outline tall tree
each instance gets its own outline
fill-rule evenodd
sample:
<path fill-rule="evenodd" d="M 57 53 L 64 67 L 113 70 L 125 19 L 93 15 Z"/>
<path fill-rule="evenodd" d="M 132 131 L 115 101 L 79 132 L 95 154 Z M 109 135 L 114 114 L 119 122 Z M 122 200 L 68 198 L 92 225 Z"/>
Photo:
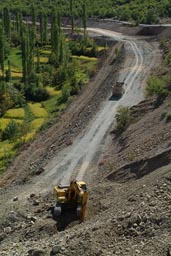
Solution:
<path fill-rule="evenodd" d="M 6 71 L 6 79 L 5 77 L 6 82 L 10 82 L 11 80 L 11 64 L 9 59 L 8 61 L 8 69 Z"/>
<path fill-rule="evenodd" d="M 9 39 L 10 37 L 10 28 L 11 24 L 10 19 L 10 14 L 8 8 L 5 7 L 3 10 L 3 18 L 4 30 L 7 38 Z"/>
<path fill-rule="evenodd" d="M 43 43 L 46 44 L 47 44 L 48 38 L 47 39 L 48 33 L 47 29 L 48 23 L 48 19 L 47 14 L 44 14 L 43 25 Z"/>
<path fill-rule="evenodd" d="M 36 6 L 32 5 L 31 10 L 32 24 L 32 28 L 34 36 L 34 43 L 36 40 L 36 12 L 35 7 Z"/>
<path fill-rule="evenodd" d="M 70 0 L 70 10 L 71 22 L 72 34 L 74 31 L 74 19 L 73 6 L 73 0 Z"/>
<path fill-rule="evenodd" d="M 55 36 L 56 28 L 57 18 L 57 14 L 55 9 L 53 9 L 51 15 L 51 40 L 52 50 L 54 48 L 55 42 L 55 38 L 56 34 Z"/>
<path fill-rule="evenodd" d="M 36 14 L 35 7 L 33 4 L 31 8 L 32 24 L 35 29 L 36 27 Z"/>
<path fill-rule="evenodd" d="M 47 38 L 48 32 L 47 34 L 48 19 L 47 14 L 42 11 L 41 10 L 40 17 L 40 41 L 42 45 L 47 43 Z"/>
<path fill-rule="evenodd" d="M 34 70 L 34 38 L 33 40 L 34 35 L 33 31 L 31 28 L 27 27 L 25 28 L 23 25 L 22 34 L 22 42 L 21 46 L 22 54 L 22 59 L 23 77 L 23 81 L 26 85 L 28 82 L 29 77 Z"/>
<path fill-rule="evenodd" d="M 37 59 L 36 72 L 39 73 L 40 71 L 40 52 L 38 47 L 37 46 L 36 53 Z"/>
<path fill-rule="evenodd" d="M 22 71 L 23 77 L 23 81 L 26 85 L 28 79 L 28 75 L 27 60 L 27 34 L 23 25 L 22 34 L 21 46 L 22 58 Z"/>
<path fill-rule="evenodd" d="M 41 44 L 43 44 L 44 30 L 43 22 L 44 18 L 44 15 L 42 11 L 41 10 L 40 17 L 40 40 Z"/>
<path fill-rule="evenodd" d="M 2 26 L 0 26 L 0 65 L 2 73 L 2 77 L 4 77 L 4 67 L 5 53 L 5 41 L 4 30 Z"/>
<path fill-rule="evenodd" d="M 84 36 L 86 36 L 87 21 L 87 16 L 86 3 L 84 2 L 82 6 L 82 20 L 84 31 Z"/>

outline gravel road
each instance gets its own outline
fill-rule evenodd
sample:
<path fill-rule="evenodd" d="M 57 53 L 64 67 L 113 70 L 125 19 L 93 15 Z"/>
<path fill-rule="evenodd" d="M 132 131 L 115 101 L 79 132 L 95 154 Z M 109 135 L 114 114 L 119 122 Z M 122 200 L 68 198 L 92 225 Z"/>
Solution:
<path fill-rule="evenodd" d="M 91 104 L 95 93 L 99 86 L 95 88 L 90 86 L 87 94 L 80 95 L 77 100 L 77 110 L 74 104 L 69 107 L 67 115 L 64 114 L 61 122 L 66 129 L 60 136 L 60 140 L 66 134 L 67 128 L 72 122 L 68 117 L 73 117 L 75 125 L 74 114 L 84 113 L 83 108 L 92 112 L 92 120 L 84 118 L 76 119 L 76 123 L 81 120 L 91 120 L 80 129 L 80 133 L 74 139 L 72 144 L 57 152 L 55 158 L 45 158 L 46 165 L 43 172 L 39 176 L 34 175 L 24 183 L 17 183 L 23 172 L 29 173 L 29 167 L 34 155 L 40 161 L 48 154 L 47 149 L 51 150 L 52 143 L 58 147 L 58 142 L 59 132 L 58 126 L 54 126 L 47 131 L 46 136 L 37 139 L 28 147 L 28 151 L 22 152 L 23 156 L 16 161 L 8 171 L 13 172 L 16 178 L 13 184 L 5 187 L 0 190 L 1 218 L 2 225 L 0 232 L 5 229 L 2 227 L 7 227 L 7 235 L 2 231 L 2 244 L 0 250 L 5 253 L 1 255 L 13 255 L 8 253 L 12 251 L 17 252 L 14 255 L 28 255 L 28 248 L 40 246 L 51 247 L 59 242 L 54 241 L 51 234 L 54 234 L 56 240 L 63 237 L 62 233 L 57 234 L 54 222 L 51 218 L 47 217 L 47 211 L 53 200 L 48 198 L 54 185 L 60 182 L 63 185 L 69 182 L 70 178 L 83 179 L 88 183 L 88 187 L 91 188 L 91 179 L 94 180 L 93 172 L 97 169 L 100 157 L 105 152 L 104 145 L 110 130 L 115 121 L 115 117 L 118 107 L 122 105 L 130 107 L 137 104 L 144 99 L 144 93 L 145 83 L 152 69 L 159 65 L 161 57 L 161 53 L 158 46 L 158 42 L 150 40 L 146 40 L 138 38 L 125 36 L 119 33 L 116 33 L 109 30 L 91 28 L 87 29 L 92 33 L 107 36 L 124 43 L 124 57 L 122 65 L 118 66 L 119 72 L 117 80 L 125 82 L 125 92 L 123 96 L 120 100 L 111 100 L 110 82 L 112 87 L 117 72 L 112 75 L 108 82 L 108 88 L 104 81 L 105 66 L 100 77 L 97 75 L 95 79 L 101 79 L 100 83 L 101 93 L 105 91 L 103 87 L 107 88 L 106 98 L 99 107 L 99 111 L 96 114 L 97 106 L 94 109 Z M 114 197 L 112 193 L 110 200 L 106 200 L 106 195 L 107 191 L 115 190 L 115 194 L 123 194 L 124 199 L 131 188 L 124 187 L 129 190 L 125 192 L 119 184 L 114 184 L 107 188 L 105 193 L 101 188 L 90 195 L 89 206 L 89 218 L 94 214 L 94 208 L 98 213 L 103 205 L 97 205 L 103 195 L 106 209 L 113 203 Z M 115 211 L 110 209 L 108 215 L 98 219 L 96 223 L 89 220 L 84 224 L 76 225 L 71 234 L 74 238 L 76 233 L 80 242 L 80 237 L 87 229 L 86 233 L 93 225 L 97 226 L 102 222 L 105 230 L 108 216 L 112 216 Z M 19 216 L 13 226 L 10 218 L 11 214 Z M 29 223 L 30 214 L 36 217 L 34 225 Z M 101 231 L 97 230 L 100 236 L 104 237 L 103 227 L 98 226 Z M 104 244 L 107 248 L 103 255 L 108 255 L 106 250 L 111 250 L 106 243 L 107 239 Z M 29 197 L 32 193 L 39 200 L 37 201 Z M 115 199 L 122 203 L 122 197 L 115 197 Z M 44 235 L 46 235 L 46 242 L 39 237 L 41 234 L 44 240 Z M 72 255 L 84 255 L 81 251 Z M 10 226 L 12 226 L 10 235 L 8 232 Z M 93 253 L 89 254 L 87 250 L 87 255 L 97 255 Z M 84 247 L 79 245 L 78 248 L 84 249 Z M 73 238 L 70 238 L 71 244 L 73 243 Z M 99 101 L 92 102 L 97 105 Z M 115 203 L 113 207 L 119 208 Z M 108 231 L 107 236 L 108 237 L 111 231 Z M 17 202 L 13 201 L 16 196 Z M 83 96 L 87 95 L 88 100 Z M 74 125 L 72 123 L 71 128 L 73 129 Z M 83 241 L 87 239 L 83 237 Z M 45 201 L 47 193 L 47 200 Z M 101 238 L 99 239 L 101 245 Z M 123 255 L 122 253 L 116 255 Z"/>
<path fill-rule="evenodd" d="M 102 29 L 88 28 L 89 32 L 107 36 L 119 41 L 123 41 L 127 58 L 126 59 L 122 69 L 120 70 L 119 81 L 125 81 L 125 92 L 123 96 L 120 100 L 109 100 L 110 94 L 100 110 L 88 125 L 86 130 L 74 140 L 73 144 L 61 152 L 46 165 L 44 173 L 39 176 L 38 180 L 32 181 L 35 185 L 35 192 L 45 192 L 52 189 L 52 186 L 60 182 L 63 185 L 68 184 L 71 177 L 79 180 L 84 179 L 89 175 L 89 170 L 93 160 L 96 155 L 100 155 L 103 147 L 103 140 L 112 125 L 114 124 L 115 116 L 118 106 L 122 105 L 130 107 L 137 104 L 144 99 L 144 84 L 152 68 L 156 67 L 160 54 L 160 52 L 157 47 L 157 43 L 153 42 L 149 42 L 131 37 L 125 36 L 124 35 L 107 30 Z M 31 191 L 29 189 L 24 192 L 23 196 L 28 195 Z M 98 163 L 98 158 L 96 163 Z"/>

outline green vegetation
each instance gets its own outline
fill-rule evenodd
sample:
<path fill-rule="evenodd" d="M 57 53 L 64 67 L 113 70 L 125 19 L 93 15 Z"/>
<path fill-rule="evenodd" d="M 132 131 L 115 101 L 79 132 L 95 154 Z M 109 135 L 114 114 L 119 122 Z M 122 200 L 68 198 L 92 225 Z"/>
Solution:
<path fill-rule="evenodd" d="M 171 77 L 170 73 L 171 61 L 171 41 L 169 40 L 161 40 L 161 44 L 160 45 L 161 47 L 164 51 L 164 57 L 162 65 L 160 66 L 160 70 L 156 71 L 157 75 L 155 74 L 154 74 L 148 79 L 146 88 L 147 96 L 158 96 L 162 103 L 162 101 L 166 96 L 171 94 Z"/>
<path fill-rule="evenodd" d="M 19 126 L 16 121 L 11 120 L 6 127 L 2 133 L 2 141 L 6 140 L 10 140 L 15 139 L 18 137 L 19 133 Z"/>
<path fill-rule="evenodd" d="M 24 109 L 22 108 L 18 108 L 16 109 L 10 109 L 7 111 L 6 112 L 4 116 L 6 118 L 12 118 L 19 119 L 23 119 L 25 114 L 24 111 Z"/>
<path fill-rule="evenodd" d="M 37 10 L 40 10 L 40 15 L 41 29 L 46 25 L 47 21 L 47 15 L 50 16 L 51 13 L 55 6 L 59 11 L 60 9 L 61 16 L 70 16 L 71 20 L 72 32 L 74 29 L 74 20 L 78 17 L 82 17 L 83 27 L 86 26 L 86 17 L 95 17 L 93 16 L 104 18 L 104 17 L 111 18 L 117 18 L 123 20 L 135 21 L 137 23 L 141 22 L 146 23 L 153 23 L 158 22 L 159 19 L 163 17 L 171 17 L 171 4 L 170 0 L 150 0 L 152 1 L 144 0 L 134 0 L 130 1 L 126 0 L 106 0 L 105 2 L 102 0 L 93 0 L 95 1 L 88 0 L 84 1 L 80 0 L 70 0 L 66 1 L 62 0 L 56 0 L 46 1 L 48 0 L 37 1 L 17 0 L 19 1 L 5 0 L 1 0 L 1 10 L 5 7 L 10 7 L 11 11 L 17 13 L 19 9 L 24 15 L 34 15 L 34 21 L 36 17 Z M 41 35 L 42 40 L 46 39 L 46 32 Z M 6 22 L 6 30 L 8 34 L 8 22 Z M 18 14 L 18 21 L 20 16 Z M 7 10 L 5 14 L 8 14 Z M 44 13 L 48 14 L 44 16 Z M 34 3 L 34 9 L 33 6 L 33 1 Z"/>
<path fill-rule="evenodd" d="M 167 91 L 165 83 L 163 79 L 158 77 L 152 76 L 151 76 L 147 82 L 147 85 L 146 90 L 148 95 L 151 96 L 156 95 L 160 96 L 164 96 L 167 95 Z"/>
<path fill-rule="evenodd" d="M 45 128 L 49 124 L 54 122 L 53 118 L 59 117 L 62 110 L 66 108 L 68 101 L 73 99 L 73 96 L 78 94 L 82 88 L 89 80 L 91 76 L 95 73 L 98 62 L 98 58 L 99 52 L 105 52 L 104 47 L 97 47 L 95 42 L 87 37 L 86 28 L 86 4 L 80 8 L 84 11 L 83 15 L 84 23 L 84 35 L 74 34 L 65 36 L 61 28 L 61 14 L 58 10 L 53 8 L 50 10 L 51 28 L 48 27 L 48 13 L 41 8 L 39 14 L 36 10 L 35 6 L 31 6 L 30 13 L 33 22 L 30 24 L 23 23 L 24 8 L 19 8 L 14 10 L 4 7 L 1 13 L 0 28 L 0 125 L 0 172 L 8 165 L 20 146 L 24 143 L 35 138 L 36 133 Z M 70 1 L 70 11 L 74 12 L 74 1 Z M 36 29 L 36 20 L 40 20 L 40 28 Z M 74 13 L 72 13 L 73 17 L 73 33 L 75 33 L 74 22 Z"/>
<path fill-rule="evenodd" d="M 117 135 L 121 135 L 125 130 L 129 124 L 130 120 L 130 110 L 126 107 L 120 106 L 118 109 L 116 116 L 116 125 L 114 131 L 116 134 Z"/>
<path fill-rule="evenodd" d="M 32 104 L 34 103 L 29 103 L 29 106 L 32 113 L 33 113 L 34 117 L 39 118 L 47 118 L 48 116 L 48 115 L 47 111 L 43 108 L 41 103 L 36 103 Z"/>

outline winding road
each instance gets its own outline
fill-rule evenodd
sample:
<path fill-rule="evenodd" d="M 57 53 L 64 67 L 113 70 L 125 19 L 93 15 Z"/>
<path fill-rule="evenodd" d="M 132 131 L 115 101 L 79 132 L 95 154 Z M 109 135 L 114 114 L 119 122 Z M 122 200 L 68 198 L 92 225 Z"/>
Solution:
<path fill-rule="evenodd" d="M 92 28 L 88 28 L 89 32 L 94 34 L 103 35 L 113 38 L 115 40 L 124 42 L 125 53 L 126 57 L 122 66 L 119 72 L 119 81 L 125 81 L 125 92 L 121 99 L 116 101 L 110 100 L 111 92 L 109 92 L 109 96 L 103 103 L 99 111 L 87 126 L 83 133 L 76 137 L 72 145 L 59 152 L 57 156 L 51 160 L 49 162 L 45 167 L 45 171 L 37 177 L 32 178 L 31 182 L 25 184 L 23 188 L 21 188 L 12 194 L 18 196 L 22 200 L 27 197 L 31 193 L 45 193 L 52 190 L 53 186 L 59 183 L 62 185 L 68 184 L 71 178 L 88 181 L 89 175 L 92 168 L 97 167 L 99 158 L 104 148 L 104 141 L 112 125 L 114 125 L 116 112 L 119 106 L 126 106 L 130 107 L 137 104 L 144 99 L 144 87 L 146 80 L 152 69 L 158 65 L 161 58 L 161 53 L 158 46 L 158 43 L 154 41 L 149 41 L 134 37 L 125 36 L 122 34 L 108 30 Z"/>
<path fill-rule="evenodd" d="M 125 81 L 125 92 L 122 98 L 117 101 L 110 101 L 107 98 L 101 109 L 87 127 L 87 128 L 84 134 L 77 137 L 72 145 L 60 152 L 45 168 L 45 172 L 37 179 L 39 179 L 36 183 L 37 192 L 51 190 L 54 185 L 60 183 L 64 185 L 68 184 L 71 177 L 79 180 L 86 179 L 86 175 L 89 175 L 90 166 L 95 156 L 101 152 L 103 147 L 102 143 L 106 135 L 110 128 L 114 123 L 116 113 L 119 106 L 128 106 L 130 107 L 137 104 L 144 99 L 144 85 L 151 69 L 155 67 L 160 57 L 160 52 L 156 43 L 148 42 L 147 41 L 129 37 L 124 35 L 107 30 L 102 29 L 88 28 L 88 31 L 92 33 L 108 36 L 119 41 L 124 41 L 124 45 L 127 57 L 123 67 L 120 71 L 119 78 L 120 81 Z"/>

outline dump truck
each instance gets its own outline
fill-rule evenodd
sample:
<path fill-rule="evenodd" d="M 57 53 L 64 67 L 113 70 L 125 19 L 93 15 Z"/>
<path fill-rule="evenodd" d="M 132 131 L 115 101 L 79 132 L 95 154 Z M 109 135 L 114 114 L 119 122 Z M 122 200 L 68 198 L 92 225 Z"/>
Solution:
<path fill-rule="evenodd" d="M 54 187 L 54 193 L 56 200 L 56 204 L 53 214 L 55 219 L 61 215 L 62 215 L 63 211 L 66 211 L 75 210 L 75 212 L 78 218 L 82 221 L 86 220 L 85 219 L 85 215 L 87 202 L 88 195 L 86 183 L 84 181 L 80 181 L 72 180 L 69 185 L 64 186 L 58 185 Z"/>
<path fill-rule="evenodd" d="M 118 98 L 122 97 L 122 96 L 124 93 L 124 87 L 125 83 L 123 82 L 116 82 L 116 84 L 112 86 L 112 97 L 117 97 Z"/>

